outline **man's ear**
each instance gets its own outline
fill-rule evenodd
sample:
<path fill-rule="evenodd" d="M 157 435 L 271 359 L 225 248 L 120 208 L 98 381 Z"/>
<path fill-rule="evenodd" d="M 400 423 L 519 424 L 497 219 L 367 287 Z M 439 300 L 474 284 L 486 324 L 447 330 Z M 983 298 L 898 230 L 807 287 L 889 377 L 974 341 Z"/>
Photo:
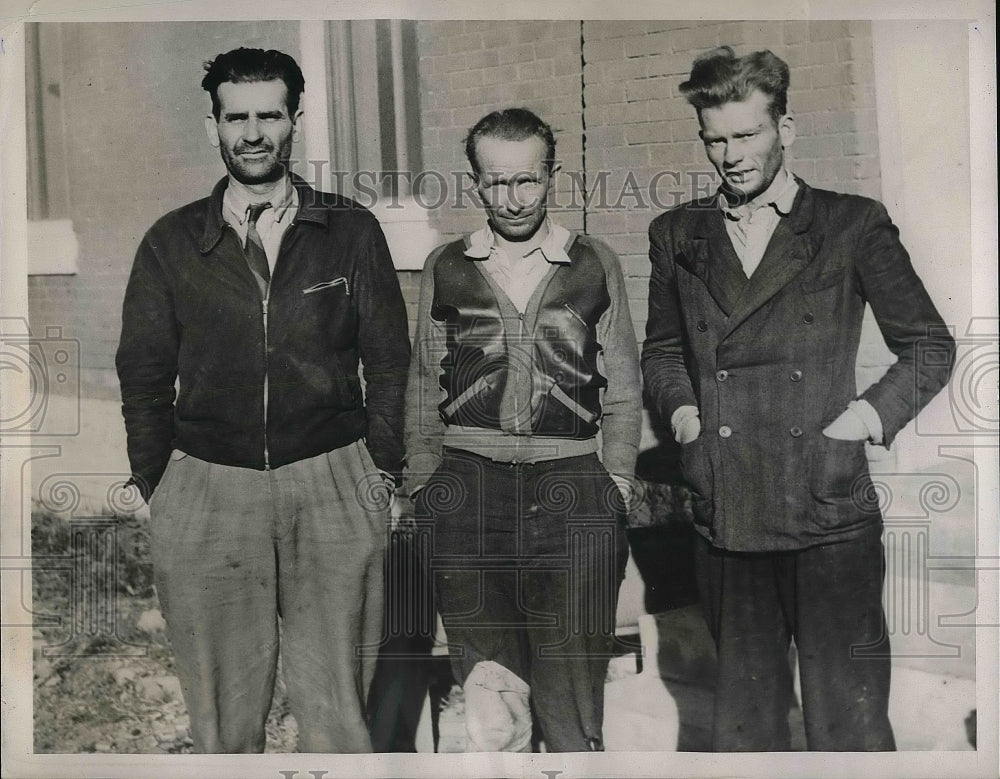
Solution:
<path fill-rule="evenodd" d="M 301 117 L 303 116 L 304 110 L 299 108 L 292 119 L 293 129 L 292 137 L 295 142 L 299 141 L 301 136 Z"/>
<path fill-rule="evenodd" d="M 218 148 L 220 145 L 220 140 L 218 132 L 218 123 L 212 114 L 206 116 L 205 121 L 205 129 L 209 142 L 214 148 Z"/>
<path fill-rule="evenodd" d="M 790 113 L 786 113 L 778 120 L 778 131 L 782 146 L 785 150 L 790 147 L 796 138 L 796 130 L 794 118 Z"/>

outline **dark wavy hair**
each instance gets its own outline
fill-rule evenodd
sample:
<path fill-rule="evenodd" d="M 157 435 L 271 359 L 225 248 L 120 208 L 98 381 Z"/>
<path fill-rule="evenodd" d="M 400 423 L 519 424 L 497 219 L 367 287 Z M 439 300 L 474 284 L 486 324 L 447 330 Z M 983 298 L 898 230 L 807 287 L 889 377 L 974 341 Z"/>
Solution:
<path fill-rule="evenodd" d="M 790 81 L 788 64 L 768 50 L 758 51 L 738 58 L 730 46 L 722 46 L 698 56 L 693 62 L 689 79 L 679 85 L 680 92 L 700 115 L 701 109 L 719 106 L 729 102 L 746 100 L 754 89 L 758 89 L 770 98 L 769 113 L 775 123 L 787 110 L 787 92 Z"/>
<path fill-rule="evenodd" d="M 480 137 L 488 137 L 512 141 L 520 141 L 532 137 L 538 137 L 545 143 L 546 149 L 545 163 L 550 173 L 555 163 L 555 141 L 552 127 L 527 108 L 508 108 L 499 111 L 495 111 L 481 118 L 468 132 L 465 138 L 465 153 L 474 172 L 480 173 L 476 157 L 476 143 Z"/>
<path fill-rule="evenodd" d="M 213 115 L 218 121 L 221 109 L 218 94 L 219 84 L 230 82 L 237 83 L 267 81 L 281 78 L 287 89 L 286 106 L 290 116 L 294 116 L 298 108 L 305 81 L 302 72 L 294 58 L 280 51 L 249 48 L 241 47 L 219 55 L 214 60 L 203 63 L 206 74 L 201 83 L 202 88 L 210 93 Z"/>

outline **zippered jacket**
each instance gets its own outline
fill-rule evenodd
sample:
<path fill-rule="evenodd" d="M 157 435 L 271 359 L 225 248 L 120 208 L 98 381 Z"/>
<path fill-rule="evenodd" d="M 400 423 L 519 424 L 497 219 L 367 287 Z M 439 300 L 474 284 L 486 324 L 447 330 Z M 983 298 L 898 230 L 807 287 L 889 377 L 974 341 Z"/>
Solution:
<path fill-rule="evenodd" d="M 298 212 L 283 237 L 265 301 L 234 230 L 222 220 L 222 199 L 228 179 L 220 180 L 210 196 L 167 214 L 150 229 L 139 246 L 125 294 L 121 338 L 116 357 L 133 478 L 148 501 L 175 448 L 208 462 L 264 470 L 318 455 L 364 438 L 378 468 L 398 475 L 402 459 L 403 396 L 410 353 L 405 308 L 385 238 L 375 217 L 356 202 L 338 195 L 318 192 L 293 176 L 299 202 Z M 359 360 L 363 365 L 364 391 L 358 374 Z"/>

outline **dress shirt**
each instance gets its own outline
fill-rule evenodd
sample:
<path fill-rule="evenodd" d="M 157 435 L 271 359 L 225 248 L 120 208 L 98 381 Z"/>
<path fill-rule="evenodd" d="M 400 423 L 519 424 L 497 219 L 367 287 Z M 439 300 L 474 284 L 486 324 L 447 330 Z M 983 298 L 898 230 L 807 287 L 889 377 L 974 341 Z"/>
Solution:
<path fill-rule="evenodd" d="M 261 239 L 271 272 L 273 273 L 283 235 L 294 219 L 298 206 L 298 193 L 287 176 L 267 201 L 254 196 L 242 185 L 231 177 L 223 197 L 223 218 L 239 235 L 241 244 L 245 244 L 248 228 L 249 206 L 263 202 L 270 202 L 273 207 L 263 211 L 257 221 L 257 231 Z"/>
<path fill-rule="evenodd" d="M 726 228 L 746 276 L 750 278 L 762 259 L 771 237 L 781 218 L 788 215 L 791 211 L 798 188 L 796 179 L 783 167 L 766 190 L 748 203 L 737 207 L 731 207 L 721 191 L 718 195 L 720 207 L 726 217 Z"/>
<path fill-rule="evenodd" d="M 484 260 L 484 269 L 505 293 L 520 313 L 524 313 L 531 295 L 545 276 L 552 264 L 570 264 L 571 260 L 565 250 L 570 234 L 566 228 L 547 220 L 548 234 L 539 246 L 521 257 L 512 257 L 509 252 L 495 243 L 495 235 L 488 225 L 470 236 L 470 246 L 464 253 L 471 258 Z"/>

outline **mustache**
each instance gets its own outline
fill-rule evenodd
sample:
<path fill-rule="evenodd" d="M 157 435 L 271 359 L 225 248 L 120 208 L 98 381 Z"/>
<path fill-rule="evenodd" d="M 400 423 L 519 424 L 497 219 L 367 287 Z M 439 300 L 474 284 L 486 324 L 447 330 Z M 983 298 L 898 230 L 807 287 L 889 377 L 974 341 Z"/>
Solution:
<path fill-rule="evenodd" d="M 265 141 L 256 144 L 238 143 L 234 148 L 234 153 L 240 154 L 246 152 L 266 151 L 269 152 L 274 151 L 273 145 Z"/>

